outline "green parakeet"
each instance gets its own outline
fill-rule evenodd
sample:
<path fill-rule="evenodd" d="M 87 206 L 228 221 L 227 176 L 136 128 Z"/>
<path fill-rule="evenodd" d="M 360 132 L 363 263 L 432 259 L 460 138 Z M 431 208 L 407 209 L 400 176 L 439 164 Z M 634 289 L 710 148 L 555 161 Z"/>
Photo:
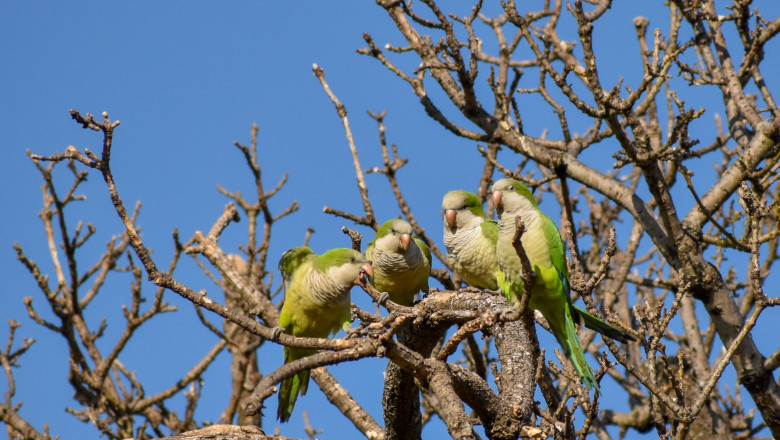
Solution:
<path fill-rule="evenodd" d="M 504 281 L 496 253 L 498 234 L 498 223 L 487 218 L 478 197 L 470 192 L 455 190 L 447 193 L 443 198 L 442 207 L 444 219 L 444 240 L 450 264 L 463 279 L 472 286 L 485 289 L 496 290 L 503 287 Z M 624 343 L 635 339 L 624 331 L 614 327 L 574 305 L 573 320 L 578 323 L 581 317 L 586 327 Z M 562 273 L 566 273 L 566 267 Z"/>
<path fill-rule="evenodd" d="M 496 222 L 488 219 L 485 214 L 479 199 L 475 194 L 466 191 L 454 190 L 445 194 L 442 203 L 442 210 L 444 221 L 444 240 L 449 263 L 458 275 L 470 285 L 479 288 L 494 290 L 498 290 L 499 286 L 498 280 L 503 280 L 496 256 L 496 244 L 498 236 L 498 227 Z"/>
<path fill-rule="evenodd" d="M 370 277 L 374 272 L 364 256 L 355 250 L 343 248 L 333 249 L 318 256 L 307 247 L 301 245 L 284 253 L 279 263 L 285 287 L 285 300 L 280 316 L 279 326 L 284 332 L 294 336 L 323 338 L 335 333 L 350 322 L 350 290 L 364 274 Z M 277 417 L 284 423 L 290 418 L 298 395 L 306 393 L 310 372 L 306 370 L 284 380 L 281 384 Z M 316 349 L 284 347 L 284 362 L 288 363 L 315 353 Z"/>
<path fill-rule="evenodd" d="M 496 256 L 504 278 L 502 289 L 510 303 L 519 304 L 521 295 L 525 292 L 523 284 L 521 262 L 512 243 L 516 229 L 515 217 L 519 215 L 526 229 L 521 242 L 535 276 L 530 290 L 529 307 L 540 311 L 548 322 L 554 336 L 588 388 L 600 393 L 599 387 L 581 349 L 574 323 L 582 317 L 588 327 L 621 341 L 633 338 L 584 311 L 574 308 L 571 302 L 568 271 L 563 243 L 559 232 L 553 221 L 539 209 L 529 189 L 519 181 L 512 179 L 501 179 L 493 185 L 493 202 L 499 214 Z"/>
<path fill-rule="evenodd" d="M 365 252 L 366 258 L 371 261 L 374 271 L 374 276 L 370 282 L 380 291 L 387 293 L 392 301 L 398 304 L 406 306 L 412 305 L 416 293 L 420 291 L 427 293 L 431 266 L 431 252 L 427 245 L 421 240 L 412 236 L 412 227 L 408 222 L 398 219 L 393 219 L 384 223 L 376 233 L 376 237 L 368 246 Z"/>

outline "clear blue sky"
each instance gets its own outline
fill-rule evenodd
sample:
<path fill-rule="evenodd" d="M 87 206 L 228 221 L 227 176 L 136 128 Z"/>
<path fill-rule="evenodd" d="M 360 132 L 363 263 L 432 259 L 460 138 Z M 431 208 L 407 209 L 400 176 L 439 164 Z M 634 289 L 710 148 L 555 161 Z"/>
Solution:
<path fill-rule="evenodd" d="M 270 203 L 276 213 L 297 199 L 302 209 L 276 225 L 270 252 L 272 264 L 285 249 L 301 244 L 307 225 L 317 229 L 310 244 L 317 252 L 350 245 L 338 228 L 349 223 L 321 213 L 323 205 L 362 214 L 352 165 L 340 120 L 311 71 L 312 62 L 323 67 L 330 86 L 347 107 L 364 169 L 381 163 L 376 124 L 364 111 L 387 110 L 387 136 L 411 162 L 398 176 L 418 221 L 441 243 L 440 197 L 454 186 L 475 190 L 483 164 L 473 143 L 458 139 L 429 119 L 408 87 L 374 60 L 354 52 L 364 46 L 362 32 L 370 32 L 378 44 L 404 44 L 388 16 L 373 2 L 195 2 L 72 3 L 50 2 L 4 2 L 0 8 L 0 103 L 0 143 L 4 155 L 0 165 L 4 213 L 0 218 L 0 267 L 6 278 L 0 317 L 21 321 L 16 344 L 23 335 L 37 340 L 16 371 L 17 400 L 25 402 L 21 413 L 41 431 L 45 422 L 63 438 L 92 437 L 97 431 L 63 411 L 65 406 L 76 407 L 67 378 L 67 356 L 62 339 L 29 320 L 21 299 L 29 295 L 45 318 L 45 299 L 16 258 L 11 244 L 17 241 L 45 273 L 53 273 L 39 214 L 42 206 L 40 175 L 24 152 L 51 154 L 64 151 L 69 144 L 98 151 L 101 137 L 74 124 L 68 113 L 70 108 L 97 115 L 104 111 L 122 123 L 116 133 L 112 162 L 120 193 L 129 206 L 139 199 L 143 204 L 139 224 L 159 266 L 166 267 L 173 251 L 171 233 L 176 227 L 185 241 L 197 230 L 208 230 L 228 200 L 217 192 L 216 185 L 252 195 L 252 177 L 232 141 L 248 143 L 251 123 L 259 124 L 261 161 L 266 188 L 271 188 L 288 171 L 290 183 Z M 197 322 L 191 306 L 170 293 L 166 300 L 181 307 L 178 313 L 157 318 L 142 329 L 121 360 L 139 375 L 150 395 L 169 386 L 216 342 Z M 605 19 L 612 24 L 599 35 L 613 47 L 602 68 L 614 79 L 639 69 L 632 19 L 641 14 L 651 17 L 650 29 L 665 23 L 661 1 L 632 12 L 633 1 L 616 4 Z M 79 219 L 97 226 L 97 234 L 82 251 L 82 270 L 91 265 L 122 226 L 111 207 L 101 176 L 93 171 L 81 191 L 88 199 L 71 208 L 68 219 L 72 229 Z M 349 438 L 357 434 L 352 426 L 328 407 L 315 385 L 299 402 L 292 421 L 281 428 L 284 435 L 303 437 L 301 413 L 309 410 L 312 424 L 330 438 Z M 383 360 L 365 360 L 331 369 L 379 421 Z M 124 326 L 120 306 L 128 302 L 130 278 L 118 275 L 87 312 L 94 328 L 104 315 L 110 322 L 103 346 L 108 348 Z M 224 355 L 208 371 L 197 420 L 217 420 L 226 403 L 229 374 L 228 357 Z M 380 221 L 400 214 L 382 175 L 367 177 L 371 196 Z M 176 277 L 196 289 L 206 289 L 216 299 L 220 294 L 191 261 L 184 261 Z M 557 124 L 548 106 L 541 111 L 524 113 L 527 133 L 537 135 Z M 246 239 L 246 221 L 230 227 L 221 243 L 231 253 Z M 269 372 L 281 363 L 281 350 L 266 346 L 261 351 L 262 372 Z M 264 426 L 273 433 L 276 398 L 271 398 Z M 371 307 L 362 292 L 354 290 L 353 300 L 363 307 Z M 58 177 L 63 192 L 70 181 L 62 168 Z M 146 297 L 153 295 L 153 285 L 143 285 Z M 4 344 L 8 327 L 1 327 L 0 342 Z M 427 432 L 441 432 L 438 421 Z M 625 37 L 610 39 L 612 31 Z"/>

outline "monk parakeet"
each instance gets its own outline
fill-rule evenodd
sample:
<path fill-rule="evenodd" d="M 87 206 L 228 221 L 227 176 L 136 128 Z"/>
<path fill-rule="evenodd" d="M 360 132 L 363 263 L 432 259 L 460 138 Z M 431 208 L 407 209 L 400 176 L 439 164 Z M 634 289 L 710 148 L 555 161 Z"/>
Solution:
<path fill-rule="evenodd" d="M 294 336 L 323 338 L 335 333 L 350 322 L 350 290 L 364 274 L 370 277 L 373 273 L 372 268 L 364 256 L 355 250 L 343 248 L 334 249 L 317 256 L 307 247 L 301 245 L 284 253 L 279 263 L 285 288 L 285 298 L 278 325 L 284 332 Z M 284 380 L 279 393 L 278 419 L 285 423 L 290 417 L 298 395 L 306 393 L 310 372 L 306 370 Z M 315 353 L 316 349 L 284 347 L 284 362 L 288 363 Z"/>
<path fill-rule="evenodd" d="M 421 240 L 412 236 L 412 227 L 408 222 L 398 219 L 393 219 L 384 223 L 376 233 L 376 237 L 368 246 L 365 252 L 366 258 L 371 261 L 374 271 L 374 276 L 371 281 L 374 287 L 381 292 L 387 292 L 391 301 L 406 306 L 412 305 L 416 293 L 420 291 L 428 293 L 428 279 L 431 268 L 431 252 L 427 245 Z"/>
<path fill-rule="evenodd" d="M 581 316 L 588 327 L 623 342 L 635 339 L 622 331 L 614 328 L 584 311 L 573 307 L 570 296 L 569 277 L 564 248 L 560 233 L 552 220 L 540 210 L 528 188 L 519 181 L 512 179 L 501 179 L 493 185 L 493 202 L 499 214 L 496 256 L 504 278 L 502 289 L 510 303 L 517 304 L 525 291 L 523 286 L 521 262 L 512 243 L 516 229 L 515 217 L 519 215 L 526 229 L 521 242 L 535 276 L 530 290 L 529 307 L 540 311 L 547 321 L 556 339 L 588 388 L 594 388 L 599 393 L 599 387 L 581 349 L 574 324 Z"/>
<path fill-rule="evenodd" d="M 496 254 L 496 248 L 498 236 L 498 223 L 488 219 L 477 196 L 470 192 L 455 190 L 447 193 L 444 197 L 442 204 L 444 220 L 444 241 L 451 266 L 467 283 L 475 287 L 493 290 L 501 288 L 504 284 L 503 276 L 499 266 Z M 624 343 L 635 339 L 624 331 L 614 327 L 574 305 L 573 320 L 578 323 L 581 317 L 586 327 Z"/>
<path fill-rule="evenodd" d="M 444 219 L 444 240 L 449 263 L 458 275 L 470 285 L 479 288 L 494 290 L 498 290 L 499 285 L 498 279 L 503 279 L 496 256 L 496 244 L 498 236 L 498 227 L 496 222 L 487 218 L 478 197 L 474 194 L 466 191 L 454 190 L 445 194 L 442 203 L 442 211 Z"/>

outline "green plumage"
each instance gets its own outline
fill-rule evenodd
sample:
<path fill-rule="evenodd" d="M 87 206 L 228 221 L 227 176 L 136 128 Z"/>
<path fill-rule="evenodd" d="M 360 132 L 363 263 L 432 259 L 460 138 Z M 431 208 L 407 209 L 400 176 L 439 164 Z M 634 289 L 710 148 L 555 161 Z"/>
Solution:
<path fill-rule="evenodd" d="M 285 251 L 279 262 L 278 267 L 282 276 L 285 292 L 292 278 L 294 271 L 297 267 L 301 266 L 303 262 L 310 258 L 317 258 L 316 254 L 307 246 L 299 246 Z"/>
<path fill-rule="evenodd" d="M 556 339 L 587 387 L 601 392 L 580 346 L 574 323 L 582 318 L 586 326 L 603 334 L 623 342 L 634 339 L 623 331 L 609 325 L 592 315 L 572 305 L 570 295 L 569 276 L 564 247 L 558 230 L 553 221 L 539 209 L 531 193 L 525 185 L 513 179 L 501 179 L 493 185 L 493 201 L 499 212 L 498 235 L 496 254 L 504 279 L 501 287 L 510 303 L 519 304 L 521 295 L 525 292 L 522 276 L 521 262 L 512 243 L 516 229 L 515 220 L 519 214 L 526 229 L 521 242 L 535 276 L 530 292 L 529 307 L 540 311 L 547 321 Z"/>
<path fill-rule="evenodd" d="M 576 318 L 581 318 L 582 323 L 588 328 L 618 341 L 622 343 L 626 343 L 630 341 L 635 341 L 636 339 L 623 330 L 614 327 L 603 321 L 597 317 L 574 305 L 574 311 L 577 312 L 574 320 L 579 324 L 580 320 Z"/>
<path fill-rule="evenodd" d="M 444 241 L 447 252 L 448 261 L 458 275 L 471 286 L 485 289 L 496 290 L 500 287 L 497 279 L 503 279 L 496 256 L 496 243 L 498 236 L 497 222 L 487 219 L 479 199 L 475 194 L 464 191 L 456 190 L 446 193 L 442 202 L 442 211 L 444 222 Z"/>
<path fill-rule="evenodd" d="M 285 333 L 300 337 L 329 337 L 350 322 L 350 289 L 363 273 L 370 275 L 372 271 L 364 256 L 351 249 L 333 249 L 320 256 L 316 255 L 308 247 L 300 246 L 285 252 L 280 261 L 279 266 L 285 286 L 285 300 L 280 316 L 279 326 Z M 286 422 L 290 417 L 298 395 L 306 393 L 310 371 L 304 370 L 282 381 L 279 393 L 279 405 L 277 415 L 281 422 Z M 288 363 L 315 353 L 318 350 L 284 347 L 284 362 Z"/>
<path fill-rule="evenodd" d="M 374 240 L 370 242 L 365 252 L 366 258 L 373 263 L 374 276 L 371 281 L 375 288 L 381 292 L 386 292 L 391 300 L 398 304 L 408 306 L 412 305 L 415 295 L 419 292 L 427 293 L 431 266 L 431 252 L 427 245 L 421 240 L 412 236 L 412 227 L 408 222 L 398 219 L 393 219 L 384 223 L 379 229 Z"/>

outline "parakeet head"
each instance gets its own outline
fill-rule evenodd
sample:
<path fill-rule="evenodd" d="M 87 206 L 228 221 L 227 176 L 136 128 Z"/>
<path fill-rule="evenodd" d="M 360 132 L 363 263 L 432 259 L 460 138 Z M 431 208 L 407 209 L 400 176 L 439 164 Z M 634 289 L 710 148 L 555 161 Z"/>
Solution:
<path fill-rule="evenodd" d="M 284 279 L 287 280 L 291 277 L 295 269 L 301 265 L 306 259 L 315 256 L 314 252 L 308 246 L 299 246 L 285 251 L 279 261 L 278 267 Z"/>
<path fill-rule="evenodd" d="M 395 251 L 402 253 L 408 249 L 411 241 L 411 235 L 413 231 L 412 226 L 406 221 L 398 219 L 387 220 L 377 231 L 376 237 L 373 243 L 377 248 L 389 251 Z"/>
<path fill-rule="evenodd" d="M 442 203 L 442 213 L 444 218 L 445 226 L 451 230 L 470 226 L 474 223 L 486 217 L 479 198 L 474 194 L 466 191 L 458 190 L 447 192 L 444 197 Z"/>
<path fill-rule="evenodd" d="M 345 286 L 359 283 L 360 279 L 363 275 L 370 277 L 374 276 L 372 266 L 361 253 L 352 249 L 342 248 L 336 248 L 328 251 L 320 256 L 315 263 L 315 270 L 326 273 L 340 285 Z"/>
<path fill-rule="evenodd" d="M 530 210 L 538 210 L 538 207 L 529 189 L 522 183 L 514 179 L 508 178 L 504 178 L 494 183 L 492 190 L 492 197 L 493 203 L 500 215 L 504 212 L 508 212 L 515 213 Z"/>

